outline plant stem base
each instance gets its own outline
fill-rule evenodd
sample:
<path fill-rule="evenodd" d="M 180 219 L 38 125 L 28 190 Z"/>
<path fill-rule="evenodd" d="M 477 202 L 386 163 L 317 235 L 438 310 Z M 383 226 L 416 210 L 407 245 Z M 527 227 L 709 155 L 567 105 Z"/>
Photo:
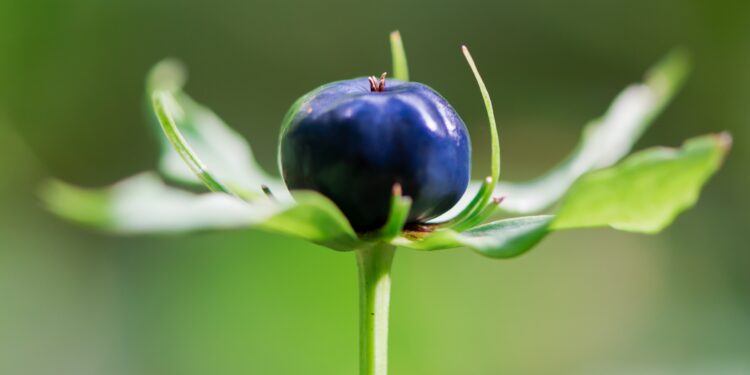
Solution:
<path fill-rule="evenodd" d="M 359 273 L 360 313 L 360 375 L 386 375 L 388 358 L 388 328 L 390 297 L 390 271 L 395 250 L 395 246 L 380 243 L 367 248 L 357 249 L 356 254 Z"/>

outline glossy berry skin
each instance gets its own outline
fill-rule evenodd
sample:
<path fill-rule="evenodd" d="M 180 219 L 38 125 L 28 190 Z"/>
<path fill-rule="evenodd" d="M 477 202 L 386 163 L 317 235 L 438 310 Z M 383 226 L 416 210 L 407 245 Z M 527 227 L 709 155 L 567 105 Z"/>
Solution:
<path fill-rule="evenodd" d="M 367 232 L 381 227 L 386 221 L 389 213 L 391 196 L 394 184 L 400 183 L 404 196 L 412 197 L 412 206 L 408 219 L 408 223 L 421 223 L 438 216 L 452 207 L 466 190 L 470 176 L 470 140 L 465 124 L 446 100 L 431 88 L 422 84 L 388 79 L 382 92 L 372 91 L 368 78 L 364 77 L 327 84 L 300 98 L 286 115 L 281 133 L 280 164 L 284 180 L 290 190 L 303 189 L 318 191 L 332 200 L 341 210 L 358 232 Z"/>

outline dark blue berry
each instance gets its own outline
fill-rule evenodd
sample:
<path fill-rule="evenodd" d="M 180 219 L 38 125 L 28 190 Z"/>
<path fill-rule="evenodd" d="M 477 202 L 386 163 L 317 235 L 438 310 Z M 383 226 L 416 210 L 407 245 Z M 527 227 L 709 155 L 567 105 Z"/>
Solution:
<path fill-rule="evenodd" d="M 360 78 L 327 84 L 300 98 L 286 115 L 281 134 L 280 163 L 284 180 L 290 190 L 303 189 L 318 191 L 332 200 L 342 211 L 357 231 L 364 232 L 379 228 L 385 223 L 390 209 L 390 197 L 394 184 L 400 184 L 404 195 L 412 198 L 413 202 L 408 221 L 413 224 L 422 223 L 450 209 L 464 193 L 470 178 L 470 140 L 465 124 L 446 100 L 432 89 L 423 84 L 386 79 Z"/>

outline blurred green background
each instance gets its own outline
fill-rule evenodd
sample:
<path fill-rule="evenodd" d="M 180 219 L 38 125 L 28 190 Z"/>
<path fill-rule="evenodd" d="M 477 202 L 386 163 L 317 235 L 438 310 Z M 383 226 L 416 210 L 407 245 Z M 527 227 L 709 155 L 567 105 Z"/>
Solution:
<path fill-rule="evenodd" d="M 143 81 L 148 68 L 163 57 L 179 57 L 191 68 L 190 94 L 214 109 L 249 140 L 262 164 L 274 172 L 277 130 L 284 112 L 299 95 L 325 82 L 389 70 L 388 31 L 402 30 L 414 79 L 431 85 L 452 102 L 474 134 L 474 170 L 479 178 L 489 165 L 484 113 L 479 93 L 458 48 L 463 43 L 469 45 L 493 95 L 502 135 L 505 179 L 527 179 L 550 167 L 573 147 L 585 122 L 601 114 L 620 89 L 639 79 L 647 67 L 676 45 L 691 50 L 695 69 L 683 91 L 637 146 L 676 145 L 686 137 L 727 129 L 734 133 L 735 147 L 721 172 L 709 183 L 699 203 L 664 233 L 651 237 L 602 229 L 553 234 L 531 253 L 510 261 L 490 260 L 461 249 L 427 254 L 400 250 L 395 261 L 392 315 L 391 374 L 750 374 L 750 210 L 747 142 L 750 138 L 750 2 L 687 0 L 587 1 L 344 1 L 48 0 L 44 1 L 0 0 L 0 374 L 356 374 L 357 365 L 357 305 L 354 255 L 332 252 L 300 241 L 254 232 L 209 233 L 176 236 L 108 237 L 61 221 L 45 212 L 36 194 L 41 182 L 52 176 L 81 185 L 100 186 L 155 166 L 157 144 L 144 118 Z"/>

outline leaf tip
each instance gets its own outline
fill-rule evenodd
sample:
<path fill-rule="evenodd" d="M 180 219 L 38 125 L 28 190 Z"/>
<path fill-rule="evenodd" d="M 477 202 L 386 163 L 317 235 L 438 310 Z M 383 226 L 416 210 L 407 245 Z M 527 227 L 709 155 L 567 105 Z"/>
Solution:
<path fill-rule="evenodd" d="M 733 138 L 730 132 L 726 131 L 713 135 L 716 141 L 724 153 L 728 152 L 731 148 L 733 144 Z"/>
<path fill-rule="evenodd" d="M 674 92 L 681 86 L 691 69 L 691 59 L 689 51 L 683 47 L 677 47 L 672 50 L 647 72 L 645 80 L 649 86 L 658 90 L 665 95 L 670 95 Z"/>
<path fill-rule="evenodd" d="M 394 184 L 392 188 L 392 194 L 395 196 L 401 197 L 403 192 L 401 184 L 397 182 L 397 183 Z"/>
<path fill-rule="evenodd" d="M 147 83 L 147 88 L 149 92 L 156 90 L 164 90 L 172 92 L 181 90 L 184 86 L 187 80 L 187 70 L 185 66 L 180 60 L 173 58 L 167 58 L 156 63 L 151 69 L 148 74 Z"/>
<path fill-rule="evenodd" d="M 97 227 L 105 227 L 110 220 L 107 208 L 107 196 L 101 192 L 82 189 L 58 180 L 52 179 L 42 184 L 38 191 L 38 195 L 47 210 L 60 217 L 71 221 L 86 225 Z"/>
<path fill-rule="evenodd" d="M 405 50 L 401 36 L 400 31 L 395 30 L 390 33 L 391 54 L 393 70 L 393 78 L 404 81 L 409 81 L 409 69 Z"/>

